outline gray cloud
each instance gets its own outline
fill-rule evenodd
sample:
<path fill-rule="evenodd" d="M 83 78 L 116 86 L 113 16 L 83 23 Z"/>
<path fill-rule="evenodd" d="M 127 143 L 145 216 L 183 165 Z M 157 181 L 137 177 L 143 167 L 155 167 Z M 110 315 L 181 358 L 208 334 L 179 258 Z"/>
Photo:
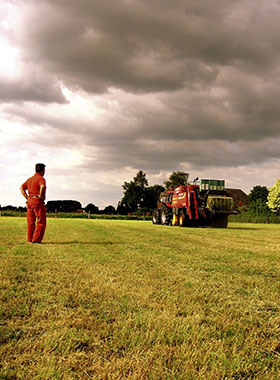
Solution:
<path fill-rule="evenodd" d="M 54 1 L 30 2 L 25 6 L 26 15 L 17 36 L 22 46 L 22 55 L 24 59 L 41 68 L 42 72 L 50 72 L 64 84 L 73 88 L 80 88 L 91 93 L 105 92 L 112 88 L 120 88 L 131 93 L 158 93 L 158 97 L 165 107 L 160 117 L 157 113 L 140 106 L 135 112 L 137 118 L 142 119 L 137 132 L 143 137 L 147 133 L 153 138 L 159 138 L 195 139 L 248 140 L 279 135 L 279 108 L 277 102 L 279 95 L 279 37 L 280 27 L 278 20 L 280 9 L 274 2 L 226 1 L 218 0 L 211 2 L 205 0 L 196 5 L 191 1 L 176 1 L 171 5 L 167 2 L 129 1 L 125 0 L 117 2 L 111 0 L 75 2 L 77 1 Z M 45 101 L 64 101 L 54 84 L 37 86 L 35 82 L 31 98 L 37 95 L 39 100 L 45 95 Z M 23 86 L 19 86 L 18 96 L 24 92 Z M 36 22 L 42 13 L 48 15 L 40 19 L 40 23 Z M 125 108 L 124 112 L 133 113 Z"/>
<path fill-rule="evenodd" d="M 202 128 L 196 130 L 194 125 L 190 138 L 184 120 L 180 122 L 180 112 L 175 113 L 174 109 L 170 110 L 167 117 L 160 118 L 162 109 L 166 109 L 165 104 L 159 102 L 155 105 L 139 101 L 137 95 L 133 101 L 127 105 L 126 112 L 123 112 L 121 106 L 119 113 L 113 112 L 104 118 L 93 120 L 67 116 L 66 109 L 64 115 L 53 112 L 45 113 L 44 107 L 38 108 L 36 112 L 26 106 L 9 106 L 5 108 L 6 114 L 10 116 L 16 114 L 27 125 L 36 127 L 41 125 L 40 130 L 36 128 L 33 134 L 29 136 L 29 140 L 39 140 L 42 133 L 44 133 L 43 145 L 80 149 L 87 159 L 84 165 L 88 168 L 101 167 L 105 170 L 127 166 L 153 171 L 170 170 L 186 163 L 196 166 L 214 166 L 229 167 L 263 162 L 275 158 L 280 158 L 279 144 L 280 137 L 273 134 L 269 137 L 246 139 L 241 138 L 244 134 L 242 128 L 231 128 L 232 136 L 237 132 L 237 138 L 227 139 L 229 133 L 217 130 L 217 126 L 212 119 L 211 129 L 209 119 L 204 130 L 205 135 L 202 135 Z M 150 114 L 145 118 L 141 117 L 145 110 Z M 201 121 L 206 117 L 202 112 L 198 117 Z M 123 101 L 127 100 L 126 94 Z M 157 98 L 153 97 L 155 103 Z M 221 124 L 221 129 L 225 126 Z"/>
<path fill-rule="evenodd" d="M 118 87 L 134 92 L 170 91 L 186 87 L 193 88 L 199 81 L 201 86 L 210 86 L 221 66 L 235 65 L 241 69 L 264 71 L 268 67 L 272 69 L 278 66 L 279 30 L 277 15 L 280 11 L 272 2 L 255 1 L 253 8 L 251 2 L 207 1 L 194 5 L 192 1 L 174 2 L 171 6 L 165 2 L 129 1 L 124 0 L 116 2 L 112 0 L 93 1 L 83 1 L 81 4 L 73 1 L 57 1 L 28 2 L 26 16 L 18 37 L 23 45 L 26 59 L 44 64 L 46 69 L 51 70 L 73 86 L 79 86 L 90 92 L 106 91 L 110 87 Z M 42 18 L 43 13 L 48 17 Z"/>
<path fill-rule="evenodd" d="M 0 100 L 4 103 L 28 102 L 31 101 L 41 103 L 66 103 L 66 100 L 62 93 L 60 88 L 57 83 L 51 80 L 49 81 L 48 75 L 43 78 L 36 78 L 36 76 L 29 76 L 25 73 L 22 77 L 18 78 L 6 78 L 0 77 Z"/>

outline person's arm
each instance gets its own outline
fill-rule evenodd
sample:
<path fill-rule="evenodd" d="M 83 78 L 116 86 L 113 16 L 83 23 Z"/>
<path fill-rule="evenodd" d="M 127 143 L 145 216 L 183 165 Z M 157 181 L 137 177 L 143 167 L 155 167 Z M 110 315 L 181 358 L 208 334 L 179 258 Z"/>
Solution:
<path fill-rule="evenodd" d="M 45 200 L 46 190 L 45 192 L 46 188 L 45 185 L 42 184 L 40 185 L 39 198 L 44 201 Z"/>
<path fill-rule="evenodd" d="M 22 185 L 20 188 L 21 193 L 26 199 L 27 200 L 28 200 L 28 196 L 26 192 L 26 188 L 25 190 L 23 187 Z"/>

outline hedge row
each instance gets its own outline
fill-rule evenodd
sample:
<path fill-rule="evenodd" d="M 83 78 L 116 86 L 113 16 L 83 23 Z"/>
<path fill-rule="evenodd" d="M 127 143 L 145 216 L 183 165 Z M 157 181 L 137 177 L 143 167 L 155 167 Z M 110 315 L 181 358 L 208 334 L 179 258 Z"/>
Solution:
<path fill-rule="evenodd" d="M 142 217 L 144 216 L 130 215 L 117 215 L 95 214 L 91 214 L 89 219 L 108 219 L 113 220 L 111 219 L 118 220 L 152 220 L 152 216 L 148 216 Z M 89 215 L 85 213 L 47 213 L 47 217 L 60 218 L 67 218 L 88 219 Z M 0 213 L 1 216 L 17 216 L 26 217 L 26 212 L 22 212 L 6 210 L 2 210 Z"/>
<path fill-rule="evenodd" d="M 260 215 L 256 215 L 248 213 L 245 213 L 247 212 L 236 215 L 230 215 L 229 220 L 230 222 L 249 223 L 260 223 L 279 224 L 280 222 L 280 215 L 278 214 Z"/>
<path fill-rule="evenodd" d="M 230 222 L 249 223 L 271 223 L 280 224 L 280 214 L 260 215 L 254 215 L 246 212 L 236 215 L 230 215 L 229 220 Z M 98 214 L 94 214 L 90 215 L 90 219 L 99 219 L 122 220 L 146 220 L 151 221 L 152 217 L 146 215 L 144 219 L 143 216 L 131 215 L 112 215 Z M 46 217 L 65 218 L 70 218 L 87 219 L 89 218 L 88 214 L 84 213 L 48 213 Z M 5 216 L 20 216 L 25 217 L 27 213 L 23 212 L 4 210 L 0 211 L 0 215 Z"/>

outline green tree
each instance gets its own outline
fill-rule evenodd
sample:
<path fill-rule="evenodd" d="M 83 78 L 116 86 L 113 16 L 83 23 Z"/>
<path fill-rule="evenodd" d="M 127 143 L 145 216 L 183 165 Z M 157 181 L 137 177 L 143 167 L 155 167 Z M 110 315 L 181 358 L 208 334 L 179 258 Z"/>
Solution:
<path fill-rule="evenodd" d="M 157 206 L 157 202 L 161 193 L 165 190 L 163 186 L 159 185 L 155 184 L 157 185 L 150 186 L 145 189 L 143 199 L 143 207 L 144 207 L 148 210 L 146 211 L 150 211 L 156 208 Z"/>
<path fill-rule="evenodd" d="M 248 196 L 250 202 L 253 202 L 258 200 L 262 200 L 263 202 L 267 202 L 268 192 L 268 190 L 266 186 L 262 186 L 258 185 L 256 187 L 255 185 Z"/>
<path fill-rule="evenodd" d="M 129 212 L 134 212 L 139 209 L 143 207 L 144 196 L 145 190 L 148 184 L 148 180 L 146 179 L 146 175 L 141 169 L 133 179 L 133 181 L 128 182 L 124 182 L 123 187 L 124 191 L 124 195 L 119 205 L 120 207 L 125 209 Z"/>
<path fill-rule="evenodd" d="M 253 188 L 248 196 L 249 200 L 250 201 L 248 210 L 250 214 L 255 215 L 268 215 L 270 212 L 269 207 L 268 209 L 267 202 L 268 190 L 266 186 L 262 186 L 258 185 L 253 187 Z"/>
<path fill-rule="evenodd" d="M 94 205 L 93 203 L 90 203 L 85 207 L 85 211 L 88 213 L 95 214 L 99 214 L 100 211 L 99 210 L 98 206 Z"/>
<path fill-rule="evenodd" d="M 140 206 L 142 201 L 143 191 L 140 186 L 135 185 L 134 181 L 129 182 L 131 183 L 125 182 L 123 186 L 124 191 L 124 195 L 121 201 L 121 205 L 125 207 L 129 212 L 133 212 L 137 210 Z"/>
<path fill-rule="evenodd" d="M 117 214 L 124 215 L 126 215 L 129 211 L 126 207 L 122 202 L 122 200 L 118 202 L 118 205 L 116 210 Z"/>
<path fill-rule="evenodd" d="M 182 171 L 175 171 L 170 175 L 169 180 L 165 181 L 164 184 L 167 190 L 170 186 L 174 186 L 176 187 L 181 185 L 185 185 L 188 183 L 189 173 Z"/>
<path fill-rule="evenodd" d="M 103 214 L 112 215 L 116 213 L 116 210 L 114 206 L 110 205 L 108 206 L 106 206 L 102 212 Z"/>
<path fill-rule="evenodd" d="M 123 186 L 124 192 L 123 198 L 119 203 L 117 208 L 117 212 L 121 214 L 138 211 L 141 212 L 146 212 L 150 211 L 155 208 L 156 208 L 156 204 L 160 194 L 164 190 L 164 186 L 158 185 L 148 186 L 148 181 L 144 172 L 140 170 L 137 174 L 133 179 L 133 181 L 128 182 L 124 182 Z"/>
<path fill-rule="evenodd" d="M 139 188 L 143 189 L 148 186 L 148 180 L 146 179 L 146 175 L 141 169 L 134 178 L 133 181 L 135 185 L 141 187 Z"/>
<path fill-rule="evenodd" d="M 79 201 L 71 200 L 58 200 L 54 201 L 48 201 L 46 205 L 47 211 L 48 212 L 74 212 L 82 208 L 81 204 Z"/>
<path fill-rule="evenodd" d="M 250 214 L 257 215 L 269 215 L 270 213 L 270 211 L 266 203 L 260 198 L 258 199 L 250 202 L 248 210 Z"/>
<path fill-rule="evenodd" d="M 270 188 L 269 187 L 269 191 L 267 199 L 267 204 L 270 209 L 274 212 L 280 212 L 280 179 L 277 179 L 275 184 Z"/>

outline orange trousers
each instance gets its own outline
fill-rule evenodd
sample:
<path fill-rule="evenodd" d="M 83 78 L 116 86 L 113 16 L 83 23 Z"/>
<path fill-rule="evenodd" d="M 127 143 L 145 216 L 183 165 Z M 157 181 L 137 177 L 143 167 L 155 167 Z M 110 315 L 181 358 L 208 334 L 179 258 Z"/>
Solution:
<path fill-rule="evenodd" d="M 27 238 L 28 242 L 35 242 L 40 243 L 42 240 L 45 232 L 46 226 L 46 208 L 43 201 L 39 198 L 35 198 L 29 197 L 27 204 Z"/>

